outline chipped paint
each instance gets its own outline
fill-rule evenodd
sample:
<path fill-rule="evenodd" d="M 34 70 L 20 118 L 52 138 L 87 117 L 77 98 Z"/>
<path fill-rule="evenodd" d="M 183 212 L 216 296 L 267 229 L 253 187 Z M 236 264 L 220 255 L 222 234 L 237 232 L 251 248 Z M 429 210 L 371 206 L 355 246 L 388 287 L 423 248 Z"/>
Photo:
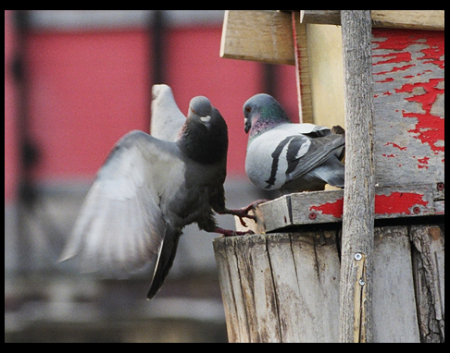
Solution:
<path fill-rule="evenodd" d="M 392 145 L 392 146 L 397 148 L 401 150 L 405 150 L 407 149 L 406 145 L 405 147 L 402 147 L 395 143 L 391 142 L 388 142 L 382 146 L 385 146 Z"/>
<path fill-rule="evenodd" d="M 342 217 L 343 211 L 343 198 L 340 198 L 333 202 L 327 203 L 317 206 L 312 206 L 310 207 L 310 211 L 318 211 L 322 213 L 323 214 L 331 215 L 337 218 L 338 218 Z"/>
<path fill-rule="evenodd" d="M 417 123 L 415 128 L 407 131 L 414 134 L 414 138 L 418 139 L 423 143 L 427 143 L 433 151 L 444 151 L 444 145 L 439 145 L 439 141 L 444 141 L 444 131 L 445 129 L 443 117 L 438 116 L 431 113 L 432 108 L 438 96 L 444 94 L 444 88 L 438 88 L 441 82 L 445 82 L 443 78 L 436 79 L 432 79 L 427 82 L 420 82 L 413 84 L 405 84 L 400 88 L 394 90 L 398 93 L 410 93 L 414 95 L 406 98 L 407 101 L 413 102 L 417 102 L 425 113 L 411 112 L 401 111 L 404 118 L 417 118 Z M 418 95 L 417 91 L 424 93 Z"/>
<path fill-rule="evenodd" d="M 418 183 L 443 178 L 444 168 L 443 164 L 445 148 L 444 135 L 444 109 L 445 81 L 444 77 L 445 53 L 444 32 L 394 29 L 373 29 L 372 48 L 374 87 L 375 129 L 377 145 L 375 146 L 376 182 L 380 182 L 384 185 L 395 185 L 413 182 Z"/>
<path fill-rule="evenodd" d="M 407 192 L 393 192 L 388 195 L 376 194 L 375 197 L 375 214 L 404 215 L 410 215 L 414 214 L 413 207 L 420 206 L 427 208 L 429 202 L 423 200 L 424 194 Z M 319 205 L 314 205 L 309 208 L 310 211 L 316 211 L 324 215 L 330 215 L 337 218 L 341 218 L 343 213 L 343 198 L 340 198 L 332 202 L 326 203 Z"/>

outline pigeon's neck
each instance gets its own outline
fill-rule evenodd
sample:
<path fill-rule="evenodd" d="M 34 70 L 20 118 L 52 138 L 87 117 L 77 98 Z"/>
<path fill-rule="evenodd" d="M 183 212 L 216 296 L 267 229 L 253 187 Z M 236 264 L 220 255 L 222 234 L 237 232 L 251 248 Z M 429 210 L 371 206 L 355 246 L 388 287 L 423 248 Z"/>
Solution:
<path fill-rule="evenodd" d="M 195 125 L 187 123 L 183 126 L 176 144 L 185 156 L 199 163 L 206 164 L 213 164 L 226 159 L 228 146 L 228 140 L 226 130 L 225 133 L 220 131 L 211 131 L 202 126 Z"/>
<path fill-rule="evenodd" d="M 255 138 L 263 133 L 280 125 L 288 123 L 292 123 L 285 113 L 282 109 L 268 109 L 266 110 L 261 110 L 260 114 L 252 118 L 252 123 L 250 132 L 249 137 L 249 143 Z"/>

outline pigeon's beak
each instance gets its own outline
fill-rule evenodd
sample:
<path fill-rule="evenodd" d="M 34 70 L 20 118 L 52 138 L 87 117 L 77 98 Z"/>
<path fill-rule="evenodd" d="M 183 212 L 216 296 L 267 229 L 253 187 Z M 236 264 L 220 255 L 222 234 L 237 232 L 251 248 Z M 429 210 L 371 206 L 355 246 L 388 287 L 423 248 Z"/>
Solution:
<path fill-rule="evenodd" d="M 250 119 L 246 118 L 244 118 L 244 122 L 245 126 L 244 131 L 245 129 L 245 133 L 248 133 L 251 127 L 251 124 Z"/>

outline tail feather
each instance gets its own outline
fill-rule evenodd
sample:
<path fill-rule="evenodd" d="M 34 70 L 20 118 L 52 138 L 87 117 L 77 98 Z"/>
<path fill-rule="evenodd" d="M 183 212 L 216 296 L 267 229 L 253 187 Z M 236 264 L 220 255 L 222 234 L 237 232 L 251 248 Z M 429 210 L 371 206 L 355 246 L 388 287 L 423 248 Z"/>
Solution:
<path fill-rule="evenodd" d="M 156 264 L 153 276 L 151 285 L 148 292 L 147 297 L 150 301 L 157 293 L 163 284 L 167 275 L 173 264 L 177 249 L 179 239 L 181 235 L 181 231 L 177 230 L 168 229 L 165 236 L 160 254 Z"/>

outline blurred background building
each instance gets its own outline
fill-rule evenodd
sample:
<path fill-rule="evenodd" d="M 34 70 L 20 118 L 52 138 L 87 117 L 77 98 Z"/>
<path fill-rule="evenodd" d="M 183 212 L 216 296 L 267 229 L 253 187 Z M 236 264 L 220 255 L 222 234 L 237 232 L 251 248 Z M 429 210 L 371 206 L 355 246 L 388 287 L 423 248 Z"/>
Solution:
<path fill-rule="evenodd" d="M 225 186 L 228 207 L 242 207 L 263 195 L 246 178 L 244 165 L 247 137 L 244 132 L 242 106 L 249 97 L 260 92 L 270 93 L 283 105 L 291 118 L 298 121 L 298 112 L 294 66 L 278 66 L 219 58 L 219 51 L 224 11 L 22 11 L 6 10 L 5 15 L 5 342 L 226 342 L 226 327 L 212 244 L 215 235 L 199 231 L 196 225 L 187 226 L 181 239 L 174 266 L 159 294 L 150 302 L 145 300 L 149 282 L 145 273 L 120 281 L 79 274 L 73 264 L 56 262 L 71 229 L 84 196 L 114 143 L 123 135 L 134 128 L 149 132 L 150 120 L 151 88 L 154 83 L 169 84 L 181 110 L 186 113 L 190 99 L 197 95 L 206 95 L 227 121 L 229 132 L 228 174 Z M 220 226 L 234 229 L 234 219 L 229 216 L 217 216 Z"/>

